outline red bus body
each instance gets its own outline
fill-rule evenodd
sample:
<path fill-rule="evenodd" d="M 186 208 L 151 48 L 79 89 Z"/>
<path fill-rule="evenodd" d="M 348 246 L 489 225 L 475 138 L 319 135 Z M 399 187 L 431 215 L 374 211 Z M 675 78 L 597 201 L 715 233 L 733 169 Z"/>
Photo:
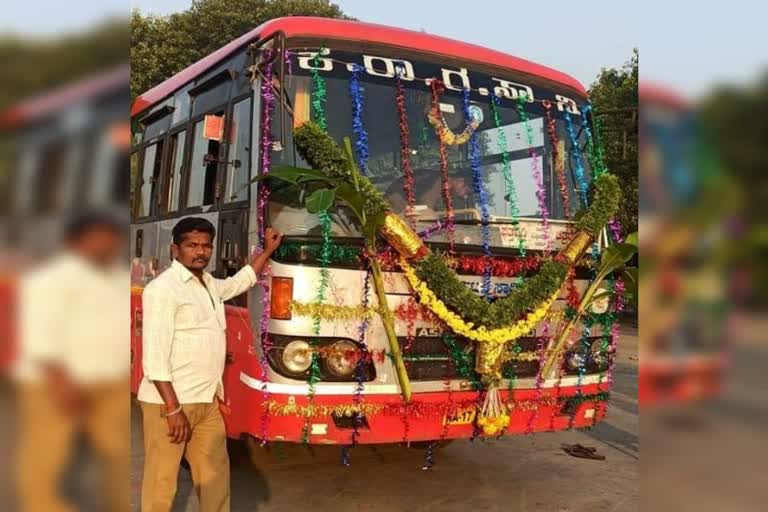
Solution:
<path fill-rule="evenodd" d="M 577 98 L 586 99 L 585 88 L 572 77 L 540 65 L 485 48 L 423 33 L 369 24 L 327 19 L 292 17 L 269 21 L 187 68 L 138 97 L 132 106 L 131 115 L 137 118 L 154 112 L 177 91 L 216 67 L 223 60 L 252 43 L 280 34 L 289 39 L 337 40 L 352 41 L 362 46 L 374 44 L 432 54 L 443 58 L 514 71 L 537 80 L 547 80 Z M 246 435 L 269 440 L 300 442 L 305 421 L 299 415 L 285 416 L 266 413 L 264 404 L 267 399 L 279 404 L 307 405 L 306 385 L 268 382 L 259 357 L 252 348 L 254 337 L 253 326 L 258 325 L 258 319 L 251 318 L 248 308 L 227 306 L 227 361 L 224 377 L 226 400 L 222 407 L 229 436 L 234 438 Z M 511 425 L 507 434 L 559 430 L 574 427 L 588 427 L 603 419 L 607 403 L 604 397 L 592 401 L 576 398 L 609 391 L 610 383 L 602 377 L 597 382 L 568 385 L 543 390 L 540 397 L 536 388 L 514 390 L 514 399 L 546 402 L 536 410 L 516 410 L 511 413 Z M 474 426 L 468 423 L 444 426 L 441 417 L 413 414 L 404 415 L 397 412 L 402 400 L 399 391 L 382 394 L 364 393 L 364 403 L 386 405 L 385 411 L 367 418 L 358 438 L 359 443 L 383 443 L 472 437 Z M 311 418 L 309 442 L 320 444 L 348 444 L 353 429 L 349 423 L 328 416 Z M 132 291 L 131 374 L 131 390 L 136 394 L 141 378 L 141 286 L 135 286 Z M 414 410 L 432 403 L 475 401 L 478 393 L 470 390 L 414 393 Z M 338 405 L 351 403 L 352 393 L 328 394 L 320 382 L 313 405 Z M 501 398 L 508 398 L 509 391 L 501 390 Z M 159 254 L 167 250 L 160 242 Z"/>

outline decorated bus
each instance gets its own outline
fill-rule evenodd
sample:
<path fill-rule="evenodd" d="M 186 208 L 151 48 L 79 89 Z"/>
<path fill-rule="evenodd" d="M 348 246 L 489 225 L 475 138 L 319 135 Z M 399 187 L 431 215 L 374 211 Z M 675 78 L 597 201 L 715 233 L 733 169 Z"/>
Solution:
<path fill-rule="evenodd" d="M 0 160 L 2 179 L 0 206 L 0 374 L 10 370 L 18 352 L 15 333 L 16 289 L 19 275 L 46 259 L 59 248 L 64 227 L 74 213 L 84 210 L 99 210 L 118 214 L 126 212 L 129 193 L 126 175 L 130 132 L 127 117 L 130 105 L 128 100 L 130 69 L 126 63 L 40 93 L 13 104 L 0 113 Z"/>
<path fill-rule="evenodd" d="M 207 217 L 217 228 L 212 274 L 222 278 L 233 274 L 260 250 L 264 228 L 271 225 L 286 236 L 255 289 L 228 302 L 224 416 L 229 437 L 346 446 L 362 443 L 429 442 L 589 427 L 605 418 L 618 335 L 617 318 L 626 284 L 620 274 L 633 246 L 622 240 L 614 218 L 620 196 L 617 183 L 604 164 L 597 116 L 582 85 L 568 75 L 516 57 L 430 34 L 349 21 L 293 17 L 270 20 L 136 98 L 132 108 L 132 331 L 133 391 L 141 380 L 141 289 L 170 264 L 171 229 L 183 216 Z"/>
<path fill-rule="evenodd" d="M 707 143 L 694 105 L 676 92 L 656 84 L 644 83 L 638 88 L 643 107 L 640 117 L 640 212 L 643 229 L 644 271 L 638 285 L 642 295 L 643 329 L 640 337 L 639 400 L 643 406 L 679 406 L 718 397 L 727 365 L 727 347 L 731 332 L 726 294 L 728 285 L 724 255 L 730 245 L 726 235 L 726 224 L 734 219 L 734 187 L 724 175 L 711 148 Z"/>

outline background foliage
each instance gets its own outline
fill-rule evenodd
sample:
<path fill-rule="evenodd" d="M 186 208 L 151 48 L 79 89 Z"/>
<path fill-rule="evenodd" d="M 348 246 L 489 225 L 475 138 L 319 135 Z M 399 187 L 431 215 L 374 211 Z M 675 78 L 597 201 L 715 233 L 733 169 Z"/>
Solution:
<path fill-rule="evenodd" d="M 602 130 L 600 134 L 605 150 L 606 164 L 609 171 L 617 176 L 622 194 L 618 217 L 624 229 L 625 235 L 638 230 L 638 130 L 637 126 L 639 57 L 636 48 L 629 61 L 619 68 L 603 68 L 589 90 L 592 101 L 598 113 Z"/>
<path fill-rule="evenodd" d="M 338 6 L 326 0 L 194 0 L 189 9 L 166 16 L 145 15 L 135 9 L 132 13 L 130 22 L 131 34 L 131 94 L 133 98 L 217 49 L 271 19 L 286 16 L 310 16 L 336 18 L 347 18 Z"/>

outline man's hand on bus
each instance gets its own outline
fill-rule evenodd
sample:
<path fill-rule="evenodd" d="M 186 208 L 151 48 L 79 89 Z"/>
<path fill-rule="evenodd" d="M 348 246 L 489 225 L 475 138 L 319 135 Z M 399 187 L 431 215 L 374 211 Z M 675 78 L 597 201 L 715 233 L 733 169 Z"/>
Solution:
<path fill-rule="evenodd" d="M 264 245 L 265 249 L 264 252 L 271 254 L 278 248 L 281 243 L 283 238 L 283 234 L 273 228 L 269 227 L 265 229 L 264 240 Z"/>
<path fill-rule="evenodd" d="M 257 275 L 260 274 L 266 262 L 272 254 L 280 245 L 283 238 L 283 234 L 276 230 L 270 227 L 265 229 L 264 238 L 264 250 L 259 255 L 255 257 L 251 263 L 253 269 Z"/>

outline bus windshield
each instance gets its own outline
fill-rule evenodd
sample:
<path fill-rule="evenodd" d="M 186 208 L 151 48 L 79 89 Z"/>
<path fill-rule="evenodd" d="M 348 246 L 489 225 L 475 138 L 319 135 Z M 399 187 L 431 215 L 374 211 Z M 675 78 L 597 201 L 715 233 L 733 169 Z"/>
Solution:
<path fill-rule="evenodd" d="M 574 134 L 584 146 L 585 135 L 576 101 L 558 105 L 553 101 L 549 110 L 556 130 L 555 145 L 548 132 L 546 112 L 540 101 L 523 103 L 527 121 L 521 117 L 514 94 L 519 94 L 526 85 L 499 99 L 496 117 L 491 107 L 493 86 L 503 81 L 458 67 L 472 81 L 468 115 L 480 123 L 475 132 L 478 144 L 479 177 L 486 196 L 485 208 L 495 228 L 491 237 L 491 245 L 505 245 L 498 228 L 519 218 L 541 218 L 542 212 L 536 192 L 540 188 L 544 191 L 549 219 L 564 219 L 578 210 L 579 200 L 576 193 L 575 160 L 569 157 L 571 146 L 564 116 L 569 109 Z M 388 60 L 380 58 L 359 74 L 361 96 L 364 104 L 362 119 L 367 136 L 368 159 L 360 167 L 391 203 L 394 213 L 406 214 L 409 181 L 405 177 L 402 162 L 402 129 L 397 102 L 397 78 L 385 76 Z M 329 51 L 320 64 L 297 51 L 292 58 L 292 75 L 283 81 L 293 118 L 287 114 L 284 145 L 277 145 L 272 157 L 272 164 L 307 167 L 292 145 L 291 128 L 312 117 L 313 66 L 319 68 L 317 74 L 324 82 L 327 93 L 324 110 L 329 134 L 340 144 L 344 137 L 350 137 L 354 147 L 353 102 L 350 91 L 350 63 L 366 63 L 365 55 Z M 413 173 L 414 214 L 418 229 L 424 229 L 446 217 L 439 138 L 428 117 L 433 104 L 432 88 L 419 78 L 440 77 L 443 69 L 436 63 L 395 60 L 415 77 L 411 80 L 402 78 L 407 118 L 408 152 Z M 456 221 L 456 243 L 479 246 L 482 237 L 480 224 L 483 206 L 475 187 L 478 174 L 473 172 L 471 143 L 446 145 L 449 188 Z M 289 236 L 320 236 L 319 218 L 303 209 L 295 189 L 273 183 L 269 211 L 270 223 Z M 463 90 L 455 85 L 461 80 L 452 76 L 453 84 L 439 97 L 439 111 L 447 127 L 456 135 L 467 128 Z M 360 233 L 352 217 L 341 208 L 333 212 L 335 236 L 358 237 Z M 570 211 L 566 211 L 556 172 L 556 152 L 560 168 L 565 177 Z M 556 92 L 538 88 L 527 88 L 534 98 L 555 98 Z M 505 174 L 511 177 L 514 187 L 513 195 L 507 194 Z M 280 140 L 279 122 L 273 122 L 273 140 Z M 445 241 L 448 234 L 439 232 L 431 241 Z M 589 175 L 587 161 L 580 162 L 586 181 Z M 532 138 L 536 162 L 531 156 L 528 137 Z M 477 91 L 486 82 L 489 86 L 485 95 Z M 275 121 L 279 119 L 281 106 L 276 104 Z"/>

